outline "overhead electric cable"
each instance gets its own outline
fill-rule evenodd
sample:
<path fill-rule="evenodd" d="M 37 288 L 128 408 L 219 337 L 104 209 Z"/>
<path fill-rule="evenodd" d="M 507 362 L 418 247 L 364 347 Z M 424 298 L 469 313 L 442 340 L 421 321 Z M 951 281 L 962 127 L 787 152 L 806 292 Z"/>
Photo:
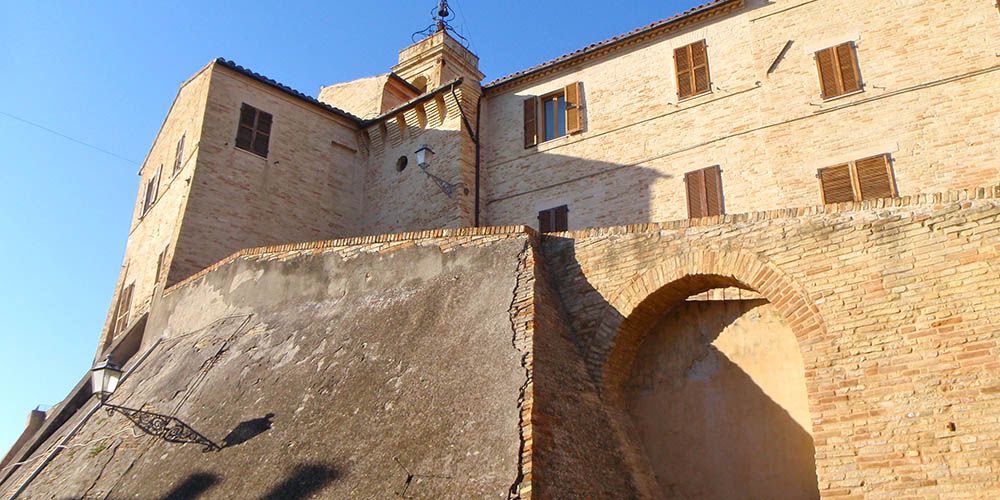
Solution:
<path fill-rule="evenodd" d="M 72 137 L 29 120 L 25 119 L 0 110 L 0 114 L 21 122 L 43 130 L 84 146 L 88 147 L 97 151 L 124 161 L 137 165 L 140 163 L 99 147 L 81 140 Z"/>

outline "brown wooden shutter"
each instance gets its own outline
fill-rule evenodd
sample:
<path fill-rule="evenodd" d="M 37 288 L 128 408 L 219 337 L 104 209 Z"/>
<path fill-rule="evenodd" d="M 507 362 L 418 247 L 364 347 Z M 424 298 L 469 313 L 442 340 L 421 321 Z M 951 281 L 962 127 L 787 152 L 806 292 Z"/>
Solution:
<path fill-rule="evenodd" d="M 841 94 L 844 94 L 860 90 L 861 84 L 858 72 L 858 66 L 856 56 L 856 51 L 852 43 L 848 42 L 840 45 L 836 47 L 836 51 L 839 73 L 841 77 Z"/>
<path fill-rule="evenodd" d="M 827 98 L 836 96 L 841 94 L 838 80 L 834 49 L 830 48 L 816 52 L 816 59 L 821 85 L 822 97 Z"/>
<path fill-rule="evenodd" d="M 269 139 L 271 128 L 273 118 L 271 114 L 264 112 L 258 112 L 253 144 L 253 152 L 265 157 L 269 154 Z"/>
<path fill-rule="evenodd" d="M 844 164 L 831 167 L 825 168 L 819 170 L 819 177 L 821 185 L 821 191 L 824 204 L 855 201 L 851 172 L 849 164 Z"/>
<path fill-rule="evenodd" d="M 583 131 L 582 96 L 582 82 L 576 82 L 566 86 L 564 92 L 566 107 L 566 130 L 568 134 L 574 134 Z"/>
<path fill-rule="evenodd" d="M 711 216 L 724 214 L 724 208 L 722 187 L 721 170 L 719 166 L 713 166 L 703 169 L 703 175 L 705 190 L 705 195 L 706 215 Z"/>
<path fill-rule="evenodd" d="M 543 210 L 538 213 L 539 228 L 539 232 L 544 233 L 551 232 L 554 223 L 551 210 Z"/>
<path fill-rule="evenodd" d="M 537 145 L 538 141 L 537 110 L 537 98 L 533 96 L 525 99 L 523 103 L 524 129 L 524 147 L 529 148 Z"/>
<path fill-rule="evenodd" d="M 117 308 L 115 322 L 113 326 L 113 331 L 112 338 L 116 335 L 121 334 L 128 323 L 132 301 L 132 297 L 134 289 L 134 284 L 130 284 L 122 289 L 119 296 L 119 300 Z"/>
<path fill-rule="evenodd" d="M 182 159 L 183 157 L 186 134 L 183 134 L 178 143 L 175 154 L 175 161 L 173 169 L 172 176 L 177 174 L 181 170 L 183 163 Z"/>
<path fill-rule="evenodd" d="M 689 172 L 685 174 L 689 218 L 698 218 L 707 216 L 707 209 L 705 195 L 705 170 L 696 170 L 698 171 Z"/>
<path fill-rule="evenodd" d="M 691 62 L 693 74 L 693 80 L 694 94 L 699 94 L 708 91 L 710 86 L 710 78 L 707 53 L 706 42 L 702 40 L 691 44 Z"/>
<path fill-rule="evenodd" d="M 568 231 L 568 205 L 562 205 L 564 206 L 557 207 L 551 210 L 554 212 L 553 217 L 553 231 Z"/>
<path fill-rule="evenodd" d="M 868 158 L 855 162 L 855 166 L 860 194 L 862 200 L 893 197 L 895 193 L 893 185 L 888 155 L 879 155 L 874 157 Z"/>
<path fill-rule="evenodd" d="M 253 137 L 254 124 L 256 120 L 256 109 L 244 103 L 241 108 L 240 118 L 238 128 L 238 132 L 236 138 L 236 147 L 249 151 L 252 145 Z"/>
<path fill-rule="evenodd" d="M 692 67 L 689 52 L 690 46 L 675 49 L 674 53 L 677 83 L 678 98 L 682 99 L 693 95 L 694 89 L 692 82 Z"/>

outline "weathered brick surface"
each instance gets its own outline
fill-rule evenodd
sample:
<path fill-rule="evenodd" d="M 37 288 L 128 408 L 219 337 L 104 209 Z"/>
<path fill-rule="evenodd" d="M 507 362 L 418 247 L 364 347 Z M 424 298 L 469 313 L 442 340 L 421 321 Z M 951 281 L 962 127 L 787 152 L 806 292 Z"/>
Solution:
<path fill-rule="evenodd" d="M 174 245 L 180 225 L 180 217 L 188 198 L 193 171 L 200 153 L 200 139 L 211 74 L 210 67 L 206 67 L 182 85 L 139 172 L 139 185 L 120 275 L 117 281 L 107 319 L 98 346 L 98 356 L 112 341 L 108 334 L 120 290 L 125 285 L 134 284 L 132 318 L 137 318 L 148 310 L 150 302 L 154 294 L 156 266 L 160 253 L 166 249 L 168 263 L 172 260 L 175 250 Z M 159 197 L 146 214 L 141 214 L 146 182 L 160 171 Z M 174 176 L 173 171 L 178 142 L 183 135 L 185 139 L 181 170 Z"/>
<path fill-rule="evenodd" d="M 821 203 L 817 169 L 878 154 L 891 153 L 899 194 L 908 195 L 994 184 L 1000 177 L 997 165 L 1000 99 L 1000 16 L 990 0 L 919 1 L 749 0 L 739 10 L 537 78 L 486 90 L 483 158 L 489 181 L 484 196 L 488 224 L 533 223 L 538 211 L 568 203 L 570 229 L 679 219 L 687 216 L 683 173 L 712 165 L 721 165 L 726 210 L 733 213 Z M 523 98 L 544 95 L 578 80 L 584 87 L 584 132 L 523 149 L 522 132 Z M 865 91 L 825 102 L 821 99 L 813 52 L 849 40 L 856 44 Z M 713 92 L 678 102 L 672 50 L 703 38 L 707 42 Z M 771 74 L 767 71 L 788 41 L 793 44 Z"/>
<path fill-rule="evenodd" d="M 659 224 L 651 224 L 554 234 L 545 238 L 544 249 L 588 367 L 613 415 L 619 404 L 617 391 L 644 334 L 673 303 L 706 289 L 728 286 L 750 287 L 773 304 L 797 336 L 803 354 L 821 494 L 826 497 L 845 495 L 873 498 L 904 496 L 995 496 L 1000 493 L 998 450 L 1000 430 L 1000 333 L 996 318 L 1000 316 L 1000 189 L 863 204 L 796 209 Z"/>

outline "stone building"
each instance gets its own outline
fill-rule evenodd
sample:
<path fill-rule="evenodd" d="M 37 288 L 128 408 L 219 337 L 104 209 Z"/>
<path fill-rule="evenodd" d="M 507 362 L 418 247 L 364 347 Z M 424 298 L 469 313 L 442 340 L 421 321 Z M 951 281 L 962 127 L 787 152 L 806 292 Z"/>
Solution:
<path fill-rule="evenodd" d="M 346 394 L 351 403 L 331 400 L 325 410 L 346 419 L 352 404 L 371 427 L 317 435 L 314 424 L 344 423 L 323 413 L 265 436 L 302 444 L 316 460 L 324 443 L 350 465 L 288 470 L 291 478 L 325 477 L 314 489 L 330 496 L 377 496 L 399 482 L 397 463 L 420 496 L 452 496 L 752 498 L 994 496 L 1000 493 L 999 255 L 1000 251 L 1000 13 L 994 0 L 718 0 L 485 84 L 475 55 L 443 28 L 399 52 L 398 64 L 382 75 L 327 86 L 311 97 L 225 59 L 213 60 L 182 85 L 144 162 L 124 262 L 96 355 L 160 367 L 131 391 L 155 402 L 173 403 L 176 373 L 203 372 L 210 390 L 234 395 L 226 412 L 191 405 L 180 414 L 220 433 L 258 395 L 297 415 L 312 397 Z M 3 490 L 73 493 L 158 495 L 189 484 L 175 477 L 142 484 L 157 464 L 139 457 L 105 475 L 118 481 L 76 492 L 86 482 L 71 473 L 94 465 L 66 453 L 37 478 L 22 466 L 0 474 Z M 79 433 L 95 439 L 118 424 L 85 425 L 93 411 L 85 379 L 43 424 L 35 421 L 4 464 L 38 457 Z M 295 375 L 306 399 L 262 375 L 256 390 L 240 381 L 308 361 L 322 369 L 347 362 L 343 388 L 331 389 L 311 371 Z M 346 325 L 382 321 L 408 333 L 424 328 L 443 334 L 439 352 L 420 342 Z M 210 481 L 188 469 L 199 490 L 225 497 L 215 486 L 249 459 L 219 454 Z M 424 415 L 423 439 L 394 438 L 385 450 L 376 436 L 411 425 L 392 405 Z M 203 350 L 258 349 L 262 355 L 242 354 L 216 369 Z M 409 364 L 424 364 L 421 389 L 400 389 Z M 398 386 L 375 405 L 364 394 L 388 376 Z M 240 491 L 247 495 L 276 489 L 266 474 Z M 354 436 L 378 461 L 331 439 Z M 192 458 L 167 452 L 159 460 L 176 465 Z M 378 367 L 337 359 L 341 349 Z M 420 410 L 419 398 L 440 399 L 435 411 Z M 470 490 L 431 478 L 462 477 Z M 138 452 L 121 441 L 119 460 Z M 392 449 L 410 453 L 407 467 Z M 235 328 L 224 319 L 246 316 Z"/>

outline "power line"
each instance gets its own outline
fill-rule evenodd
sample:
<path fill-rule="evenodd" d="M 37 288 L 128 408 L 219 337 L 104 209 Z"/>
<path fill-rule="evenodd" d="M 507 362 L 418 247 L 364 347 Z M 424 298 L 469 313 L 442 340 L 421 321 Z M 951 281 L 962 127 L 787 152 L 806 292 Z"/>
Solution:
<path fill-rule="evenodd" d="M 139 165 L 139 162 L 135 161 L 81 140 L 72 137 L 39 124 L 0 110 L 0 114 L 21 122 L 43 130 L 63 138 L 103 153 L 132 164 Z"/>

